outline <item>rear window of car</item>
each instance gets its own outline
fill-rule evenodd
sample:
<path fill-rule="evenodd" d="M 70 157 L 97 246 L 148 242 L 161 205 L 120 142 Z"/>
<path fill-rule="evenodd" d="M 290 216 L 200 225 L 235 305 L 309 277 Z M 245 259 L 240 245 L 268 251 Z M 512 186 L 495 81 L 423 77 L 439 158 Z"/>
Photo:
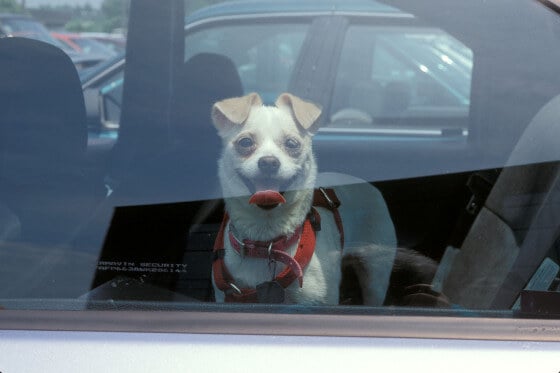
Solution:
<path fill-rule="evenodd" d="M 401 27 L 381 27 L 373 25 L 352 25 L 347 30 L 337 73 L 331 109 L 331 127 L 351 129 L 357 127 L 375 130 L 417 131 L 421 133 L 444 131 L 455 132 L 459 134 L 466 133 L 468 122 L 473 61 L 473 51 L 450 35 L 438 29 Z"/>
<path fill-rule="evenodd" d="M 340 55 L 330 107 L 329 122 L 330 131 L 368 131 L 372 134 L 385 135 L 443 135 L 467 136 L 473 54 L 470 49 L 447 33 L 437 29 L 377 26 L 373 25 L 352 24 L 346 32 Z M 259 92 L 264 98 L 266 103 L 272 103 L 279 94 L 287 90 L 309 28 L 309 23 L 287 23 L 275 20 L 273 24 L 261 25 L 230 25 L 212 24 L 201 29 L 187 30 L 185 41 L 186 47 L 185 61 L 200 53 L 218 53 L 229 58 L 235 65 L 242 83 L 244 93 Z M 118 89 L 122 83 L 122 75 L 116 77 L 108 76 L 102 80 L 101 96 L 111 95 L 115 99 L 108 99 L 104 108 L 104 128 L 114 128 L 119 121 L 120 109 L 114 103 L 121 100 L 122 92 Z"/>
<path fill-rule="evenodd" d="M 309 27 L 309 23 L 296 23 L 276 22 L 270 24 L 262 25 L 246 24 L 221 26 L 223 25 L 208 26 L 203 29 L 190 32 L 188 30 L 185 40 L 186 52 L 185 61 L 199 53 L 218 53 L 227 57 L 234 63 L 242 83 L 244 93 L 257 92 L 262 94 L 266 102 L 271 103 L 281 93 L 286 91 Z"/>
<path fill-rule="evenodd" d="M 559 279 L 557 184 L 559 154 L 555 145 L 560 90 L 558 41 L 560 20 L 548 7 L 526 0 L 510 13 L 493 4 L 465 3 L 445 16 L 428 4 L 389 6 L 381 2 L 287 3 L 271 2 L 224 2 L 184 14 L 184 2 L 176 1 L 180 14 L 148 2 L 132 6 L 126 57 L 101 64 L 78 77 L 77 60 L 52 46 L 22 38 L 0 38 L 1 89 L 0 126 L 2 158 L 0 174 L 0 294 L 0 307 L 8 309 L 143 310 L 330 315 L 491 317 L 495 318 L 558 317 Z"/>

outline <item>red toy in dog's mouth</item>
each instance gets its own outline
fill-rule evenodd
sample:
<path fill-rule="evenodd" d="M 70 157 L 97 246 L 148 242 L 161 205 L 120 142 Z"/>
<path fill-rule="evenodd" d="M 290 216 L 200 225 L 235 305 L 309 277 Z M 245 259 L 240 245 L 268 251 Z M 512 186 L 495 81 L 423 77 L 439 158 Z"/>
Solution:
<path fill-rule="evenodd" d="M 271 209 L 276 207 L 280 204 L 287 202 L 284 197 L 280 192 L 273 190 L 261 190 L 263 191 L 258 191 L 252 195 L 248 202 L 251 204 L 255 204 L 259 207 L 265 209 Z"/>

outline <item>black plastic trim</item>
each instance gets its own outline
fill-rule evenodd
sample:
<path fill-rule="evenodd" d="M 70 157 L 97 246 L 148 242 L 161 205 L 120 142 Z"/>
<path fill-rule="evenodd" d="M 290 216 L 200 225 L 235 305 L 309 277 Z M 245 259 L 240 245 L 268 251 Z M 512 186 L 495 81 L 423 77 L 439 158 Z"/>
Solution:
<path fill-rule="evenodd" d="M 544 6 L 548 8 L 554 12 L 560 15 L 560 2 L 552 0 L 535 0 L 540 3 Z"/>

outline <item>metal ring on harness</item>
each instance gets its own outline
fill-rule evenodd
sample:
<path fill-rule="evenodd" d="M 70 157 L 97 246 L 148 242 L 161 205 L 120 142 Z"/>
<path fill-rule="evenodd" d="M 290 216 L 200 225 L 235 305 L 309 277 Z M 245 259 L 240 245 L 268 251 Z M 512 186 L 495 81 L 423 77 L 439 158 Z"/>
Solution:
<path fill-rule="evenodd" d="M 243 294 L 240 288 L 238 287 L 233 283 L 229 283 L 228 285 L 229 285 L 231 289 L 239 295 L 242 295 Z"/>

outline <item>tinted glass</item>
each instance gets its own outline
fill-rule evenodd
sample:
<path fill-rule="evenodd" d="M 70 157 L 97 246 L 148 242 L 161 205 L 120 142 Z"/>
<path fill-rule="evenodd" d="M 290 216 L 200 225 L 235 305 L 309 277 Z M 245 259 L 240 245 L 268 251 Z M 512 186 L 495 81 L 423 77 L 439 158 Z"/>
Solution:
<path fill-rule="evenodd" d="M 436 133 L 447 130 L 455 130 L 460 134 L 465 132 L 468 121 L 473 60 L 473 52 L 469 48 L 441 30 L 421 28 L 358 26 L 349 27 L 345 39 L 335 84 L 330 127 L 350 128 L 359 127 L 373 130 L 388 129 L 403 131 L 432 131 Z"/>
<path fill-rule="evenodd" d="M 485 2 L 457 2 L 452 5 L 416 3 L 392 6 L 376 1 L 290 2 L 227 2 L 204 7 L 185 16 L 173 10 L 148 1 L 134 4 L 127 55 L 82 72 L 81 81 L 75 67 L 82 63 L 52 45 L 25 38 L 0 38 L 0 151 L 0 306 L 7 308 L 120 308 L 284 312 L 526 317 L 556 317 L 560 268 L 558 246 L 558 131 L 560 76 L 556 71 L 560 61 L 560 20 L 550 8 L 525 0 L 512 9 Z"/>
<path fill-rule="evenodd" d="M 309 26 L 308 24 L 292 24 L 283 22 L 264 25 L 246 25 L 224 26 L 217 25 L 198 31 L 188 32 L 185 39 L 186 47 L 186 60 L 199 53 L 207 52 L 220 54 L 229 58 L 234 64 L 238 72 L 245 93 L 258 92 L 270 103 L 281 93 L 287 90 L 289 82 Z"/>

